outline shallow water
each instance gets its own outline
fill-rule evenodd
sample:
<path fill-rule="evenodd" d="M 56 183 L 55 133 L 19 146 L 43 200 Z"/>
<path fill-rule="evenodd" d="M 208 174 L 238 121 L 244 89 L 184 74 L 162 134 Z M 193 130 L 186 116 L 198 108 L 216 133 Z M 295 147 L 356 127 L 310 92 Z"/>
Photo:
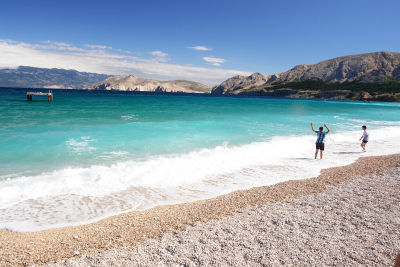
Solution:
<path fill-rule="evenodd" d="M 159 204 L 176 203 L 211 197 L 240 189 L 272 184 L 291 179 L 299 179 L 317 175 L 321 169 L 333 166 L 345 165 L 364 155 L 380 155 L 400 152 L 400 146 L 393 145 L 400 139 L 399 103 L 367 103 L 361 102 L 195 96 L 145 95 L 130 93 L 95 91 L 55 90 L 53 103 L 37 96 L 31 103 L 25 100 L 25 89 L 0 89 L 0 227 L 20 231 L 29 231 L 92 221 L 113 214 L 135 209 L 145 209 Z M 326 122 L 332 131 L 326 138 L 326 157 L 323 161 L 313 159 L 315 137 L 309 127 L 312 120 L 317 128 Z M 367 153 L 363 154 L 358 141 L 363 123 L 367 125 L 370 136 Z"/>

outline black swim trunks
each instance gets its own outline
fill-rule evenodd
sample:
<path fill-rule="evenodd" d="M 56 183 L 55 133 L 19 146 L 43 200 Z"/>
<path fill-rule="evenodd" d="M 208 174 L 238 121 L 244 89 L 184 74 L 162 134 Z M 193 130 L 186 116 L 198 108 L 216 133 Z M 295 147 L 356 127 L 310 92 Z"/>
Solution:
<path fill-rule="evenodd" d="M 363 140 L 364 143 L 368 143 L 368 141 Z"/>
<path fill-rule="evenodd" d="M 324 151 L 324 143 L 316 143 L 316 147 L 317 151 L 318 149 Z"/>

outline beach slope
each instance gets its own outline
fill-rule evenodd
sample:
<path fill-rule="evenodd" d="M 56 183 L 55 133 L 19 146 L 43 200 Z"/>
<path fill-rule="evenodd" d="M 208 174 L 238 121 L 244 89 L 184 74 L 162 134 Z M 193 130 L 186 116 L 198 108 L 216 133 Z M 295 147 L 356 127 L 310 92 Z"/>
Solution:
<path fill-rule="evenodd" d="M 179 259 L 189 265 L 210 264 L 218 262 L 228 265 L 234 261 L 242 265 L 267 264 L 304 263 L 315 264 L 348 263 L 352 265 L 363 263 L 369 264 L 390 265 L 399 247 L 399 223 L 400 155 L 385 156 L 361 158 L 351 165 L 323 170 L 319 177 L 301 180 L 284 182 L 271 186 L 261 187 L 238 191 L 212 199 L 176 205 L 162 206 L 139 212 L 132 212 L 115 216 L 87 225 L 62 228 L 30 233 L 18 233 L 4 230 L 0 232 L 0 265 L 9 266 L 39 264 L 59 261 L 58 264 L 91 264 L 95 261 L 107 265 L 115 260 L 132 262 L 136 264 L 135 259 L 142 260 L 145 265 L 164 262 L 180 264 Z M 60 262 L 60 260 L 81 256 L 88 255 L 75 261 Z M 203 251 L 205 251 L 203 259 L 199 258 Z M 159 254 L 153 254 L 155 249 Z M 240 254 L 238 249 L 246 254 Z"/>

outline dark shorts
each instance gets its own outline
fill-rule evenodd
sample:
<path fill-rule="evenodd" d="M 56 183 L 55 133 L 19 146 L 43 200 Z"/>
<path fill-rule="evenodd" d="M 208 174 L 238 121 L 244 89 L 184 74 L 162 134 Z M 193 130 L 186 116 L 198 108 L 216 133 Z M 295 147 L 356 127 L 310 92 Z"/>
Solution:
<path fill-rule="evenodd" d="M 321 150 L 324 151 L 324 143 L 316 143 L 316 148 L 317 150 Z"/>
<path fill-rule="evenodd" d="M 368 141 L 363 140 L 363 143 L 368 143 Z"/>

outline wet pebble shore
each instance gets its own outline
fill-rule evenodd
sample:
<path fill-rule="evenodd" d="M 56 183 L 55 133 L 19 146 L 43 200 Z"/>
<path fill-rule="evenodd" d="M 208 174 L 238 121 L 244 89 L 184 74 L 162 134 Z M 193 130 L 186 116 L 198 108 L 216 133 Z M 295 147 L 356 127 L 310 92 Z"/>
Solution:
<path fill-rule="evenodd" d="M 268 204 L 257 208 L 250 208 L 230 216 L 164 235 L 161 239 L 150 240 L 139 246 L 129 249 L 119 249 L 109 250 L 95 256 L 89 255 L 77 259 L 59 262 L 53 266 L 291 266 L 393 266 L 395 257 L 400 250 L 400 167 L 350 180 L 323 193 L 313 194 L 287 201 Z"/>

